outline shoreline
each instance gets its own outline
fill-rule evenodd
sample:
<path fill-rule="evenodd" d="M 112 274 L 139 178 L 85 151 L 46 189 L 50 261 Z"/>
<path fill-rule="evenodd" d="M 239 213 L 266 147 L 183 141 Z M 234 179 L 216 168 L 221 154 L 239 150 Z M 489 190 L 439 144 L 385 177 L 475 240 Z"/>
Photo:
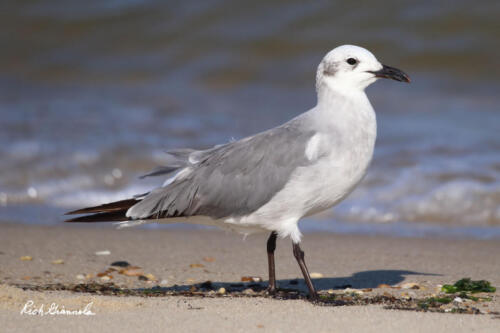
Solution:
<path fill-rule="evenodd" d="M 340 221 L 319 216 L 302 219 L 300 223 L 301 232 L 305 235 L 319 233 L 325 233 L 349 235 L 373 235 L 387 237 L 412 238 L 455 239 L 459 240 L 500 240 L 500 226 L 496 226 L 453 225 L 444 223 L 440 224 L 421 222 L 397 222 L 375 223 L 353 222 Z M 220 228 L 193 224 L 180 224 L 147 224 L 134 227 L 139 230 L 220 230 Z M 33 224 L 26 220 L 10 222 L 4 218 L 0 218 L 0 226 L 14 224 L 18 225 L 48 227 L 60 227 L 65 225 L 63 220 L 52 223 Z M 89 225 L 85 226 L 80 223 L 79 227 L 88 228 L 105 228 L 116 229 L 116 227 L 108 223 L 98 225 Z M 61 215 L 66 211 L 60 210 L 57 215 Z M 30 220 L 35 217 L 26 217 Z"/>
<path fill-rule="evenodd" d="M 343 331 L 365 330 L 370 327 L 388 331 L 422 331 L 432 329 L 453 329 L 457 331 L 479 330 L 483 332 L 493 331 L 500 324 L 495 314 L 500 308 L 497 291 L 489 302 L 478 302 L 474 304 L 485 315 L 473 315 L 387 310 L 379 305 L 315 306 L 304 300 L 282 300 L 263 297 L 235 297 L 230 285 L 242 284 L 242 277 L 262 278 L 260 285 L 265 286 L 267 280 L 266 235 L 249 236 L 244 241 L 240 235 L 213 230 L 145 229 L 116 230 L 110 227 L 65 225 L 59 226 L 44 226 L 0 224 L 0 319 L 12 328 L 41 326 L 54 331 L 76 326 L 83 317 L 56 316 L 57 325 L 39 316 L 20 315 L 20 311 L 30 298 L 35 305 L 45 304 L 46 310 L 53 301 L 69 310 L 82 309 L 92 300 L 92 322 L 86 328 L 133 331 L 138 329 L 138 323 L 145 326 L 194 329 L 250 331 L 259 329 L 280 330 L 302 328 L 317 331 L 329 331 L 333 326 Z M 436 294 L 439 285 L 452 283 L 464 277 L 490 281 L 493 286 L 500 287 L 500 258 L 494 254 L 500 253 L 500 243 L 493 240 L 402 238 L 374 235 L 353 235 L 326 233 L 306 233 L 301 243 L 309 270 L 318 277 L 313 279 L 317 289 L 343 295 L 347 286 L 355 291 L 365 289 L 363 297 L 389 296 L 399 298 L 409 297 L 424 298 Z M 144 290 L 158 286 L 167 290 L 190 290 L 207 281 L 213 282 L 215 292 L 222 287 L 227 289 L 227 296 L 214 298 L 161 295 L 156 297 L 111 296 L 55 290 L 35 291 L 14 287 L 24 285 L 35 288 L 52 284 L 110 284 L 130 290 Z M 306 288 L 299 269 L 293 257 L 290 240 L 278 240 L 276 255 L 277 278 L 279 286 L 304 292 Z M 120 267 L 110 271 L 111 263 L 124 260 L 152 279 L 119 274 Z M 419 285 L 419 290 L 402 287 L 411 283 Z M 110 320 L 115 322 L 115 326 L 108 325 Z M 32 260 L 20 260 L 29 256 Z"/>

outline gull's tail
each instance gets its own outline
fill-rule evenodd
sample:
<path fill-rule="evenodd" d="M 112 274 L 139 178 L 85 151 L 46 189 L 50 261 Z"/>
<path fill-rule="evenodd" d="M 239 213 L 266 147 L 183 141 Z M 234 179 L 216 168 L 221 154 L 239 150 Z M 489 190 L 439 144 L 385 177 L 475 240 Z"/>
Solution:
<path fill-rule="evenodd" d="M 98 206 L 85 208 L 69 212 L 64 215 L 85 215 L 67 220 L 64 222 L 107 222 L 128 221 L 129 219 L 126 215 L 127 210 L 131 207 L 137 203 L 141 201 L 141 199 L 137 199 L 128 199 L 114 202 Z"/>
<path fill-rule="evenodd" d="M 131 219 L 125 215 L 128 209 L 143 200 L 149 192 L 138 195 L 133 198 L 114 202 L 98 206 L 85 208 L 66 213 L 65 215 L 85 215 L 74 218 L 64 221 L 66 222 L 125 222 Z M 220 146 L 216 146 L 207 150 L 199 151 L 191 149 L 180 149 L 167 151 L 167 158 L 166 165 L 158 168 L 140 178 L 154 176 L 169 176 L 175 172 L 181 170 L 186 167 L 196 164 L 200 161 L 206 159 L 209 154 Z M 151 221 L 151 218 L 144 219 L 135 221 L 135 223 L 142 223 L 145 221 Z M 173 179 L 173 178 L 167 179 L 166 184 Z"/>

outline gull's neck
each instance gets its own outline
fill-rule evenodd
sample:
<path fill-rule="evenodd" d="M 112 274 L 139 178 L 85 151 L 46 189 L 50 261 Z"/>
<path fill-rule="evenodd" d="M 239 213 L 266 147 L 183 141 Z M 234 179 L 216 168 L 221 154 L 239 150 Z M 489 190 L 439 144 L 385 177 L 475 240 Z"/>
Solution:
<path fill-rule="evenodd" d="M 363 88 L 355 87 L 334 82 L 329 83 L 325 82 L 321 82 L 317 84 L 317 108 L 331 112 L 343 112 L 344 107 L 348 105 L 353 109 L 365 110 L 366 109 L 373 111 L 370 103 Z"/>
<path fill-rule="evenodd" d="M 370 145 L 373 145 L 376 135 L 376 116 L 374 111 L 363 88 L 362 89 L 348 88 L 342 85 L 334 86 L 326 84 L 319 85 L 317 90 L 318 96 L 317 106 L 311 110 L 314 127 L 329 132 L 333 131 L 338 133 L 342 132 L 349 136 L 369 134 Z"/>

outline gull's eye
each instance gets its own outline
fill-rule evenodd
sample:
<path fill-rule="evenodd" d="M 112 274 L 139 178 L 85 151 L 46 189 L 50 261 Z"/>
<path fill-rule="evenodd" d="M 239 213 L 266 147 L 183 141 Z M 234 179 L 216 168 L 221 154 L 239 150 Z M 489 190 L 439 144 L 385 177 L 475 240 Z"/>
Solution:
<path fill-rule="evenodd" d="M 354 58 L 348 58 L 347 61 L 347 63 L 351 65 L 355 65 L 358 61 Z"/>

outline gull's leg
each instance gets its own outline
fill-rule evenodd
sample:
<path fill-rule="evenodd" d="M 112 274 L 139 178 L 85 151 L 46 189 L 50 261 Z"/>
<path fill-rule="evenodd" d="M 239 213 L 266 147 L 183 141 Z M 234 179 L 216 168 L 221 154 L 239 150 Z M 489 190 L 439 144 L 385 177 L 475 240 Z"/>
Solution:
<path fill-rule="evenodd" d="M 269 275 L 269 284 L 267 289 L 270 294 L 275 294 L 276 290 L 275 266 L 274 257 L 274 253 L 276 246 L 276 242 L 277 234 L 274 230 L 270 235 L 267 242 L 268 267 Z"/>
<path fill-rule="evenodd" d="M 306 283 L 308 287 L 311 299 L 317 299 L 317 294 L 311 279 L 307 268 L 304 259 L 304 253 L 301 249 L 299 245 L 299 243 L 293 243 L 293 253 L 299 265 L 303 275 Z"/>

